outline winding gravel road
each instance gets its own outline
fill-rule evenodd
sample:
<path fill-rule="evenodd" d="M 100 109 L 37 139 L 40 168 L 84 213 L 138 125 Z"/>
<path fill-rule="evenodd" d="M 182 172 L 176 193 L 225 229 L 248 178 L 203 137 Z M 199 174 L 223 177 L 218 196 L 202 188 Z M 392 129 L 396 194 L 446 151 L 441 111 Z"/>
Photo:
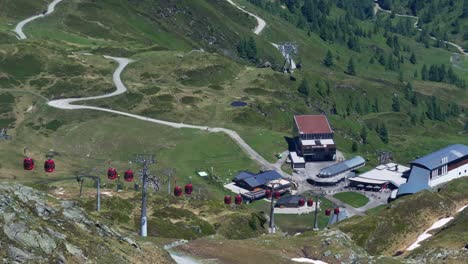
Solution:
<path fill-rule="evenodd" d="M 121 79 L 121 75 L 123 71 L 133 60 L 125 58 L 120 58 L 108 56 L 104 56 L 105 58 L 115 60 L 119 65 L 113 74 L 113 81 L 117 89 L 112 93 L 96 96 L 81 98 L 73 98 L 48 101 L 48 105 L 55 108 L 67 110 L 72 110 L 85 109 L 112 113 L 162 125 L 169 126 L 175 128 L 185 128 L 196 129 L 214 133 L 221 132 L 226 134 L 233 139 L 248 156 L 259 164 L 264 169 L 275 170 L 285 177 L 292 177 L 285 173 L 279 168 L 267 161 L 243 140 L 238 133 L 230 129 L 204 126 L 199 126 L 172 122 L 151 118 L 125 112 L 105 108 L 83 105 L 76 105 L 72 103 L 107 98 L 123 94 L 128 90 Z M 21 30 L 25 24 L 41 16 L 34 16 L 19 23 L 15 30 L 22 40 L 27 38 Z M 56 4 L 63 0 L 55 0 L 48 6 L 48 14 L 53 12 Z M 265 25 L 264 21 L 258 17 L 259 20 L 263 21 L 263 24 L 259 24 L 255 30 L 255 32 L 261 33 Z M 235 5 L 234 3 L 229 0 L 228 1 Z"/>
<path fill-rule="evenodd" d="M 253 31 L 256 35 L 258 35 L 263 31 L 266 26 L 266 24 L 265 20 L 254 14 L 247 11 L 235 3 L 231 0 L 225 0 L 229 3 L 234 6 L 238 9 L 249 15 L 253 17 L 257 20 L 257 25 Z"/>
<path fill-rule="evenodd" d="M 30 17 L 18 23 L 14 31 L 17 35 L 18 39 L 22 40 L 27 39 L 27 37 L 24 33 L 23 31 L 23 27 L 27 24 L 39 18 L 42 18 L 54 12 L 55 10 L 55 6 L 63 0 L 54 0 L 53 2 L 49 4 L 46 12 L 41 14 Z"/>
<path fill-rule="evenodd" d="M 113 75 L 113 81 L 117 89 L 113 92 L 108 94 L 97 96 L 81 98 L 61 99 L 47 102 L 49 106 L 61 109 L 71 110 L 84 109 L 100 111 L 112 113 L 137 119 L 144 121 L 172 127 L 175 128 L 185 128 L 196 129 L 214 133 L 219 132 L 225 133 L 235 141 L 247 155 L 257 162 L 261 166 L 265 169 L 276 170 L 285 177 L 289 177 L 289 175 L 285 173 L 275 166 L 267 161 L 252 148 L 240 137 L 238 133 L 230 129 L 204 126 L 199 126 L 173 122 L 156 119 L 129 113 L 105 108 L 83 105 L 76 105 L 71 103 L 107 98 L 125 93 L 127 89 L 121 79 L 121 74 L 127 65 L 134 61 L 130 59 L 105 56 L 103 57 L 116 61 L 119 65 Z"/>

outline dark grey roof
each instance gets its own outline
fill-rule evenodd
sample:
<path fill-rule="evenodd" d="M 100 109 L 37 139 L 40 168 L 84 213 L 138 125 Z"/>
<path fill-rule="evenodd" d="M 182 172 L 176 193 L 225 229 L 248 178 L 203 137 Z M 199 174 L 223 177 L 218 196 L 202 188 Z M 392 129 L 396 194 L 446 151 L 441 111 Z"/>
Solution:
<path fill-rule="evenodd" d="M 342 173 L 351 169 L 352 168 L 360 166 L 365 164 L 365 159 L 359 156 L 356 156 L 356 157 L 349 159 L 339 163 L 334 164 L 328 167 L 321 169 L 319 173 L 319 178 L 320 176 L 325 177 L 329 177 Z"/>
<path fill-rule="evenodd" d="M 301 198 L 305 200 L 305 197 L 300 195 L 286 195 L 288 196 L 283 196 L 277 201 L 276 206 L 278 207 L 283 205 L 292 204 L 298 204 L 298 203 Z"/>
<path fill-rule="evenodd" d="M 399 188 L 397 195 L 398 196 L 415 193 L 425 189 L 429 189 L 430 188 L 428 184 L 429 183 L 430 171 L 426 169 L 415 166 L 413 166 L 407 182 L 406 183 L 401 185 Z"/>
<path fill-rule="evenodd" d="M 254 173 L 247 171 L 242 171 L 233 179 L 236 180 L 240 180 L 251 177 L 255 174 Z"/>
<path fill-rule="evenodd" d="M 468 155 L 468 146 L 460 144 L 455 144 L 439 150 L 427 155 L 417 159 L 410 163 L 422 166 L 430 170 L 437 168 L 443 165 L 466 156 Z M 448 158 L 445 162 L 441 162 L 444 157 Z"/>
<path fill-rule="evenodd" d="M 277 172 L 272 170 L 270 171 L 266 171 L 255 175 L 251 174 L 248 177 L 248 173 L 244 172 L 241 172 L 237 177 L 236 175 L 235 181 L 240 180 L 244 180 L 249 186 L 253 188 L 264 185 L 274 180 L 280 179 L 283 177 Z"/>

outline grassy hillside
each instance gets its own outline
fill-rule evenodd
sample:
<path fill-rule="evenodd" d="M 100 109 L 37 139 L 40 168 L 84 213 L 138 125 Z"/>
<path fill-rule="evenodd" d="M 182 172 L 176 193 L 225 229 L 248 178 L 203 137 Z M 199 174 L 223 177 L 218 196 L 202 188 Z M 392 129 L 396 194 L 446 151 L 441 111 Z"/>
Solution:
<path fill-rule="evenodd" d="M 398 13 L 405 13 L 418 16 L 421 18 L 420 22 L 421 26 L 435 36 L 452 41 L 467 49 L 468 49 L 468 2 L 465 0 L 443 1 L 429 1 L 407 0 L 395 0 L 391 1 L 387 0 L 381 0 L 380 3 L 384 5 L 386 9 L 393 10 Z"/>
<path fill-rule="evenodd" d="M 437 192 L 424 191 L 413 195 L 401 198 L 389 204 L 386 208 L 379 211 L 378 213 L 363 217 L 354 217 L 339 224 L 337 228 L 350 235 L 353 240 L 372 254 L 393 254 L 400 250 L 407 248 L 410 244 L 414 242 L 416 237 L 429 227 L 438 219 L 452 214 L 468 202 L 468 195 L 464 191 L 468 184 L 468 178 L 462 178 L 453 181 L 443 187 Z M 463 241 L 453 236 L 456 234 L 446 230 L 446 235 L 440 235 L 446 238 L 446 242 L 458 244 L 456 247 L 462 247 Z M 451 230 L 456 232 L 456 227 Z"/>
<path fill-rule="evenodd" d="M 120 171 L 130 168 L 137 172 L 141 167 L 132 162 L 136 153 L 156 154 L 157 163 L 150 167 L 151 173 L 162 178 L 161 192 L 149 197 L 150 240 L 160 244 L 180 238 L 196 240 L 184 247 L 187 252 L 206 258 L 218 258 L 226 262 L 259 263 L 264 260 L 274 263 L 288 263 L 292 257 L 308 257 L 329 262 L 400 263 L 404 258 L 374 257 L 368 255 L 393 254 L 410 243 L 437 218 L 451 213 L 466 202 L 467 179 L 458 180 L 436 192 L 424 192 L 400 199 L 363 217 L 354 217 L 323 233 L 306 233 L 297 237 L 261 236 L 266 230 L 264 203 L 232 208 L 223 205 L 220 198 L 226 193 L 222 186 L 240 170 L 261 170 L 227 135 L 187 129 L 176 129 L 119 116 L 87 110 L 67 111 L 49 108 L 45 103 L 48 99 L 90 96 L 107 93 L 115 89 L 111 77 L 117 65 L 101 55 L 129 57 L 135 60 L 123 72 L 122 79 L 129 89 L 126 94 L 85 103 L 176 122 L 234 129 L 261 155 L 273 162 L 276 154 L 287 149 L 286 138 L 291 136 L 293 114 L 326 113 L 335 131 L 338 148 L 348 156 L 360 154 L 369 159 L 370 166 L 376 163 L 376 150 L 391 150 L 397 162 L 403 163 L 452 143 L 468 144 L 468 90 L 465 57 L 452 66 L 453 49 L 438 44 L 428 37 L 448 30 L 452 18 L 441 17 L 424 24 L 428 29 L 420 32 L 413 28 L 414 19 L 394 17 L 386 13 L 373 14 L 372 1 L 350 0 L 302 1 L 236 0 L 239 5 L 265 19 L 267 26 L 259 36 L 252 33 L 257 21 L 223 0 L 150 1 L 146 0 L 65 0 L 56 7 L 56 12 L 27 25 L 24 30 L 29 39 L 19 42 L 11 31 L 19 21 L 43 11 L 49 1 L 24 1 L 2 0 L 0 4 L 0 128 L 7 127 L 14 140 L 0 142 L 0 179 L 35 185 L 62 199 L 76 199 L 78 187 L 75 181 L 53 182 L 53 180 L 84 174 L 93 174 L 102 177 L 104 196 L 102 214 L 92 213 L 94 205 L 92 183 L 85 182 L 85 197 L 79 201 L 94 219 L 132 233 L 138 232 L 139 193 L 134 192 L 134 183 L 112 182 L 105 178 L 106 167 L 115 166 Z M 431 255 L 433 247 L 445 252 L 461 246 L 454 237 L 466 221 L 462 214 L 446 229 L 438 233 L 425 245 L 407 257 L 416 259 Z M 54 153 L 58 171 L 47 176 L 40 170 L 25 173 L 20 166 L 25 147 L 40 169 L 46 153 Z M 291 75 L 282 72 L 283 58 L 271 43 L 294 42 L 300 50 L 293 58 L 301 66 Z M 194 185 L 194 196 L 177 199 L 164 194 L 168 183 L 164 174 L 166 168 L 175 168 L 174 178 L 180 186 L 191 181 Z M 311 214 L 298 217 L 278 216 L 277 222 L 282 230 L 291 234 L 311 230 Z M 446 1 L 439 1 L 444 14 L 455 14 Z M 246 101 L 247 107 L 234 108 L 229 104 L 233 101 Z M 410 1 L 394 1 L 404 13 Z M 196 171 L 207 171 L 210 175 L 204 179 L 195 175 Z M 459 41 L 461 33 L 451 33 L 447 36 Z M 328 220 L 321 215 L 321 227 Z M 441 28 L 431 29 L 439 20 Z M 73 229 L 69 236 L 81 233 Z M 263 68 L 265 61 L 273 66 Z M 457 7 L 463 2 L 454 1 Z"/>

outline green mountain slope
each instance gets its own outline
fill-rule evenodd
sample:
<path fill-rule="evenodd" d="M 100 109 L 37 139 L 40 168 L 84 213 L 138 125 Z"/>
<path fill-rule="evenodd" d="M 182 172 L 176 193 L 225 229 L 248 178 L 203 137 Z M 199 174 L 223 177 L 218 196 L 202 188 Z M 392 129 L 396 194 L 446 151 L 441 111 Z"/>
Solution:
<path fill-rule="evenodd" d="M 68 111 L 50 108 L 44 103 L 49 99 L 91 96 L 112 92 L 115 88 L 111 77 L 117 65 L 101 55 L 123 56 L 136 60 L 123 71 L 122 79 L 130 91 L 118 96 L 82 103 L 180 123 L 233 129 L 270 163 L 276 160 L 274 155 L 288 148 L 285 138 L 291 136 L 293 114 L 326 113 L 335 131 L 338 148 L 348 156 L 360 154 L 369 159 L 370 166 L 376 163 L 376 150 L 392 150 L 395 161 L 402 163 L 452 143 L 468 144 L 468 94 L 465 55 L 457 65 L 452 64 L 455 49 L 432 39 L 430 35 L 464 42 L 462 26 L 457 34 L 448 26 L 433 29 L 438 19 L 448 25 L 455 20 L 437 16 L 420 31 L 414 28 L 415 19 L 397 16 L 384 12 L 374 13 L 373 1 L 313 0 L 234 0 L 238 5 L 264 19 L 267 25 L 259 35 L 253 34 L 257 21 L 224 0 L 141 1 L 133 0 L 63 0 L 52 14 L 26 25 L 24 31 L 29 39 L 19 41 L 12 31 L 18 22 L 32 15 L 42 13 L 49 1 L 24 1 L 2 0 L 0 4 L 0 128 L 7 127 L 14 140 L 0 142 L 0 179 L 32 183 L 40 180 L 89 173 L 104 176 L 108 166 L 138 170 L 138 166 L 131 163 L 136 153 L 156 153 L 158 162 L 154 174 L 163 175 L 168 167 L 175 167 L 178 184 L 193 182 L 199 193 L 199 200 L 209 200 L 198 208 L 189 208 L 197 217 L 182 210 L 172 209 L 178 224 L 174 224 L 174 215 L 163 215 L 165 209 L 154 207 L 152 236 L 171 238 L 196 238 L 216 233 L 232 239 L 240 238 L 239 233 L 254 237 L 264 232 L 255 218 L 241 218 L 253 227 L 237 233 L 228 223 L 238 224 L 239 219 L 224 217 L 229 208 L 221 207 L 219 198 L 225 193 L 222 184 L 228 182 L 237 171 L 245 169 L 256 171 L 262 168 L 252 160 L 226 135 L 188 129 L 176 129 L 115 115 L 87 110 Z M 375 258 L 367 254 L 392 254 L 401 248 L 398 239 L 408 242 L 436 218 L 462 204 L 466 198 L 461 190 L 449 191 L 452 186 L 437 193 L 426 192 L 399 200 L 376 215 L 351 219 L 337 227 L 349 235 L 334 230 L 317 236 L 310 234 L 295 238 L 273 238 L 273 244 L 280 249 L 288 239 L 287 257 L 281 257 L 279 263 L 301 256 L 336 261 L 341 257 L 351 261 L 397 263 L 406 259 Z M 417 259 L 424 255 L 431 255 L 432 246 L 450 250 L 460 246 L 452 236 L 464 222 L 464 218 L 459 218 L 445 232 L 437 233 L 430 245 L 410 254 L 409 258 Z M 58 167 L 56 174 L 46 176 L 39 170 L 27 174 L 19 165 L 26 148 L 39 164 L 47 153 L 54 152 Z M 280 44 L 285 42 L 295 43 L 300 51 L 292 57 L 300 65 L 292 74 L 282 73 L 284 59 L 272 43 Z M 105 217 L 118 219 L 113 224 L 124 227 L 130 223 L 129 232 L 135 232 L 138 212 L 127 206 L 118 213 L 114 209 L 104 212 Z M 267 253 L 270 259 L 278 259 L 278 253 L 269 250 L 270 241 L 251 239 L 238 250 L 245 252 L 255 247 L 253 262 Z M 204 257 L 216 257 L 225 238 L 190 243 L 187 247 L 204 247 L 214 251 L 202 252 Z M 453 1 L 454 11 L 450 1 L 439 1 L 442 11 L 452 18 L 458 16 L 460 25 L 467 21 L 459 11 L 462 1 Z M 133 183 L 117 183 L 105 180 L 106 189 L 123 188 L 122 196 L 135 203 L 127 196 L 134 187 Z M 410 14 L 409 1 L 394 1 L 394 10 Z M 62 183 L 67 195 L 76 192 L 74 184 Z M 235 108 L 230 105 L 232 101 L 246 101 L 247 107 Z M 195 177 L 197 171 L 209 171 L 209 178 Z M 422 16 L 428 10 L 425 5 L 415 15 Z M 440 199 L 444 204 L 434 206 L 433 199 Z M 237 247 L 237 241 L 227 241 L 228 246 Z M 327 242 L 336 245 L 330 254 Z M 225 260 L 234 260 L 238 255 L 228 255 Z M 189 225 L 202 226 L 198 232 Z M 390 239 L 386 233 L 389 229 L 394 231 Z M 220 216 L 210 220 L 205 214 Z M 105 252 L 111 254 L 112 241 Z M 466 187 L 465 181 L 458 181 L 460 187 Z M 411 206 L 419 209 L 408 212 Z"/>

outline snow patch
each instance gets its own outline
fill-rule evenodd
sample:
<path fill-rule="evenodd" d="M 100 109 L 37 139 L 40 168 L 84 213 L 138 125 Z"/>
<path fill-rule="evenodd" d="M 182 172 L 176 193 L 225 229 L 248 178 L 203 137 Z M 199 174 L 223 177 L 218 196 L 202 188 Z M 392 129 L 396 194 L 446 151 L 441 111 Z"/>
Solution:
<path fill-rule="evenodd" d="M 468 205 L 466 205 L 464 206 L 458 210 L 456 211 L 458 212 L 462 212 L 466 207 L 467 209 Z"/>
<path fill-rule="evenodd" d="M 427 239 L 433 235 L 427 233 L 429 232 L 429 231 L 440 228 L 444 226 L 449 222 L 455 218 L 453 217 L 449 217 L 447 218 L 443 218 L 437 221 L 428 229 L 422 234 L 419 236 L 418 236 L 417 240 L 406 249 L 408 251 L 414 250 L 415 249 L 421 246 L 420 243 L 421 242 Z"/>
<path fill-rule="evenodd" d="M 308 258 L 292 258 L 291 260 L 295 262 L 307 263 L 320 264 L 327 264 L 329 263 L 318 260 L 315 260 Z"/>

